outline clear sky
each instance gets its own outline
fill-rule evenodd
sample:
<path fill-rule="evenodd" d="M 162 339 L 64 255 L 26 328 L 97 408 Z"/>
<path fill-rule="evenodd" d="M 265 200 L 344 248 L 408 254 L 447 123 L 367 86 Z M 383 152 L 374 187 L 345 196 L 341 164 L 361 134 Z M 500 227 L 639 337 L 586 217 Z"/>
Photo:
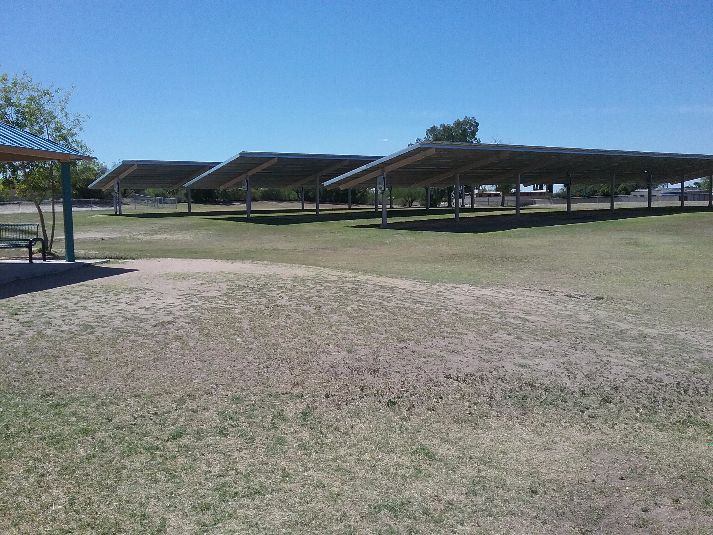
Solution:
<path fill-rule="evenodd" d="M 89 116 L 84 137 L 96 156 L 107 163 L 138 158 L 223 160 L 242 150 L 255 150 L 387 154 L 404 147 L 431 125 L 474 114 L 480 122 L 482 141 L 600 148 L 713 153 L 713 1 L 695 2 L 554 1 L 540 2 L 224 2 L 5 1 L 1 11 L 0 72 L 29 72 L 37 81 L 75 89 L 72 108 Z"/>

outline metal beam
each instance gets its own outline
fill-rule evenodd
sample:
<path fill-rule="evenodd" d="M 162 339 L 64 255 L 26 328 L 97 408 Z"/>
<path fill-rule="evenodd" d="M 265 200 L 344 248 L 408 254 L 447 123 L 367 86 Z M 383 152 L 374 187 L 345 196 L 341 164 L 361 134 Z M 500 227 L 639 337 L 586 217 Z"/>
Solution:
<path fill-rule="evenodd" d="M 271 159 L 266 161 L 245 173 L 227 182 L 220 187 L 220 189 L 227 189 L 233 185 L 247 179 L 255 174 L 260 172 L 277 163 L 278 159 L 277 157 Z"/>
<path fill-rule="evenodd" d="M 519 174 L 517 175 L 516 188 L 516 215 L 520 215 L 521 209 L 521 175 Z"/>
<path fill-rule="evenodd" d="M 460 193 L 460 174 L 455 174 L 455 189 L 454 210 L 455 222 L 459 222 L 460 213 L 459 215 L 460 203 L 459 195 Z"/>
<path fill-rule="evenodd" d="M 612 212 L 615 208 L 615 194 L 616 174 L 612 173 L 610 180 L 610 209 Z"/>
<path fill-rule="evenodd" d="M 386 188 L 387 190 L 386 182 L 387 175 L 384 171 L 383 178 L 384 182 L 383 186 L 382 195 L 382 215 L 381 228 L 386 228 L 388 223 L 388 219 L 386 199 Z"/>
<path fill-rule="evenodd" d="M 685 179 L 682 178 L 680 184 L 681 191 L 680 200 L 680 206 L 681 208 L 685 207 Z"/>
<path fill-rule="evenodd" d="M 501 160 L 508 157 L 510 153 L 499 153 L 486 158 L 485 158 L 476 162 L 472 162 L 468 164 L 455 169 L 418 182 L 413 185 L 415 187 L 419 187 L 438 183 L 443 180 L 445 180 L 458 174 L 462 174 L 469 171 L 473 171 Z"/>
<path fill-rule="evenodd" d="M 435 154 L 436 150 L 435 148 L 430 148 L 388 165 L 381 169 L 370 172 L 355 179 L 350 180 L 344 183 L 339 185 L 342 189 L 360 184 L 374 178 L 382 175 L 382 172 L 388 173 L 409 164 L 414 163 Z"/>
<path fill-rule="evenodd" d="M 326 175 L 330 174 L 338 170 L 348 164 L 351 160 L 340 160 L 340 161 L 306 178 L 298 180 L 293 184 L 298 185 L 311 184 L 316 179 L 320 179 Z"/>
<path fill-rule="evenodd" d="M 61 162 L 61 175 L 63 202 L 63 215 L 64 227 L 65 249 L 65 258 L 67 262 L 75 262 L 72 204 L 72 189 L 70 164 L 67 162 Z"/>

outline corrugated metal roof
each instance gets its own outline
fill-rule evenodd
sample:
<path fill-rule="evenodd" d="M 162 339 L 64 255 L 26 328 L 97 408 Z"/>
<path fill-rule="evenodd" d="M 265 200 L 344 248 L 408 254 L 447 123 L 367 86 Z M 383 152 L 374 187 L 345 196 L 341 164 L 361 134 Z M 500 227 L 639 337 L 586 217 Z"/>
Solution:
<path fill-rule="evenodd" d="M 158 188 L 173 189 L 179 187 L 196 176 L 216 166 L 219 162 L 191 161 L 139 160 L 125 160 L 116 166 L 90 184 L 91 189 L 107 189 L 113 186 L 116 180 L 120 180 L 123 188 L 135 189 Z"/>
<path fill-rule="evenodd" d="M 461 174 L 461 182 L 475 184 L 513 184 L 519 174 L 523 184 L 563 183 L 569 178 L 578 183 L 606 183 L 614 173 L 619 181 L 642 181 L 645 173 L 650 173 L 657 182 L 674 182 L 683 177 L 687 179 L 697 178 L 713 173 L 713 155 L 665 153 L 497 144 L 438 143 L 420 143 L 342 174 L 326 182 L 326 186 L 345 188 L 370 183 L 385 170 L 390 184 L 396 186 L 431 186 L 451 184 L 456 173 Z"/>
<path fill-rule="evenodd" d="M 369 162 L 377 160 L 380 156 L 263 152 L 250 152 L 244 151 L 190 181 L 185 186 L 194 189 L 210 189 L 240 186 L 243 179 L 249 176 L 253 187 L 275 187 L 314 186 L 316 180 L 324 181 Z"/>
<path fill-rule="evenodd" d="M 17 161 L 34 157 L 38 159 L 60 159 L 63 155 L 67 159 L 90 159 L 90 156 L 79 151 L 19 129 L 0 121 L 0 153 L 5 156 L 2 160 L 9 161 L 15 161 L 14 158 L 18 159 Z"/>

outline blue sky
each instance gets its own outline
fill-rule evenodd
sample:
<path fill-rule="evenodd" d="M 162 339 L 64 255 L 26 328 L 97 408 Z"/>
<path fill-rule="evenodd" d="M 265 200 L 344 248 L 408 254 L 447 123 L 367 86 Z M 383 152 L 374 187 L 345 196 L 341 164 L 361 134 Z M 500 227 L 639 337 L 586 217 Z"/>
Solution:
<path fill-rule="evenodd" d="M 479 118 L 482 140 L 511 143 L 666 151 L 713 153 L 713 2 L 378 2 L 77 2 L 11 1 L 3 5 L 3 29 L 0 33 L 0 71 L 11 73 L 26 71 L 41 82 L 75 88 L 72 109 L 89 115 L 84 136 L 96 156 L 107 163 L 133 158 L 222 160 L 242 150 L 258 150 L 387 154 L 403 148 L 435 123 L 448 122 L 467 114 Z"/>

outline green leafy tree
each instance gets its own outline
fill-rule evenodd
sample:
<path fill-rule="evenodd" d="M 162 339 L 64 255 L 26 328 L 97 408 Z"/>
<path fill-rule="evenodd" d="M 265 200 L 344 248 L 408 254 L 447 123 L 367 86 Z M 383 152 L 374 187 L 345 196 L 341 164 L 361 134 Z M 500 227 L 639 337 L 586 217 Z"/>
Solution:
<path fill-rule="evenodd" d="M 416 143 L 427 142 L 449 142 L 480 143 L 478 136 L 479 124 L 475 117 L 466 116 L 462 119 L 456 119 L 452 124 L 442 124 L 438 126 L 434 125 L 427 129 L 425 137 L 416 139 Z"/>
<path fill-rule="evenodd" d="M 71 92 L 52 86 L 46 87 L 34 81 L 28 73 L 12 76 L 0 73 L 0 120 L 12 126 L 72 148 L 88 153 L 88 148 L 79 137 L 86 117 L 68 111 Z M 43 235 L 48 251 L 52 251 L 56 225 L 56 211 L 55 200 L 61 191 L 59 165 L 54 162 L 12 162 L 0 164 L 0 188 L 13 191 L 18 196 L 33 202 L 38 214 Z M 77 175 L 76 170 L 81 168 L 83 177 L 97 170 L 93 164 L 74 164 L 73 175 Z M 49 233 L 41 203 L 49 197 L 51 204 L 51 216 Z"/>
<path fill-rule="evenodd" d="M 708 191 L 710 187 L 711 177 L 707 176 L 698 181 L 694 183 L 694 185 L 702 190 L 707 192 Z"/>

